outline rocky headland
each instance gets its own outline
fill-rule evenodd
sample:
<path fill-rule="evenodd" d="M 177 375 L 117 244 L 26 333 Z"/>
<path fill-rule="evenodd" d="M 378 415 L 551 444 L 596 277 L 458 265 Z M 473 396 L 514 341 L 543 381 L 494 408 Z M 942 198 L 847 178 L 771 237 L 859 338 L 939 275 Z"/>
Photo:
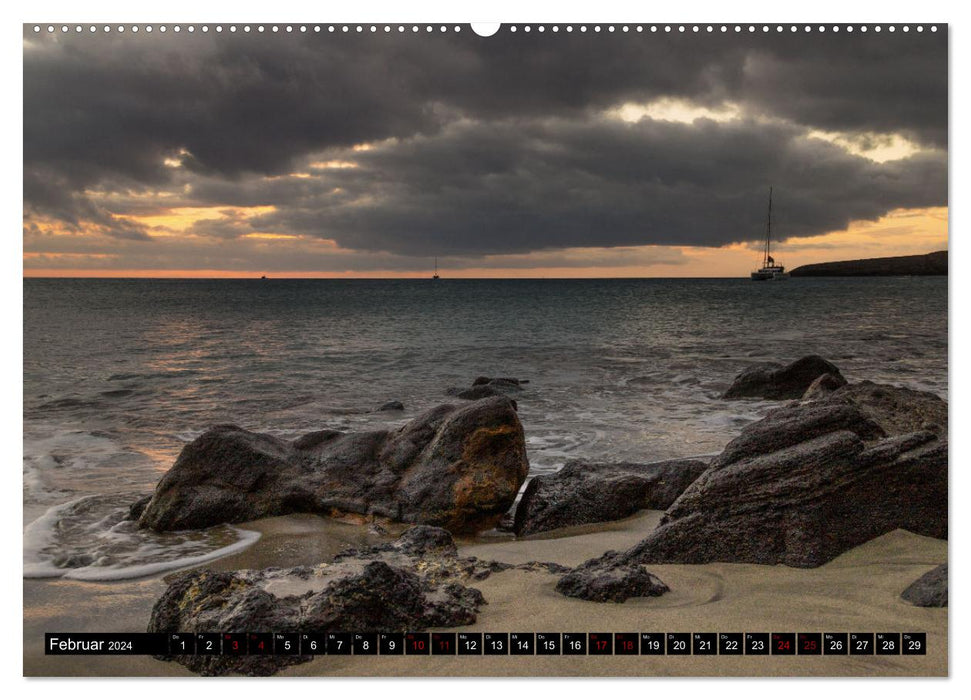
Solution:
<path fill-rule="evenodd" d="M 798 267 L 792 270 L 790 274 L 794 277 L 868 276 L 948 275 L 948 251 L 938 251 L 922 255 L 886 257 L 811 264 Z"/>

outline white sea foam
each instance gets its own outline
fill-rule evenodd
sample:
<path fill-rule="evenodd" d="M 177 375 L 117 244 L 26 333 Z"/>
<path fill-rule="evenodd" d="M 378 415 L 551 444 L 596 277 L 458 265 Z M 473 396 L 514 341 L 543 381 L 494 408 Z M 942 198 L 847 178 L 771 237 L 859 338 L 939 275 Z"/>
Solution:
<path fill-rule="evenodd" d="M 44 514 L 24 528 L 24 578 L 65 578 L 89 581 L 106 581 L 137 578 L 193 566 L 241 551 L 256 542 L 260 533 L 225 525 L 198 531 L 159 533 L 138 528 L 134 522 L 125 519 L 128 504 L 137 496 L 128 494 L 86 496 L 49 508 Z"/>

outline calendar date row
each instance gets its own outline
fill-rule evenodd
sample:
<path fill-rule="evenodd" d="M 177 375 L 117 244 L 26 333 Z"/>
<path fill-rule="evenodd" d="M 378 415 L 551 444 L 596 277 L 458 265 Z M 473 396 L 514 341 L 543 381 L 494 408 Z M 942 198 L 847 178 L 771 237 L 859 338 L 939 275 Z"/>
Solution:
<path fill-rule="evenodd" d="M 768 632 L 633 632 L 626 633 L 566 632 L 491 633 L 483 632 L 355 633 L 351 632 L 289 633 L 253 632 L 249 633 L 49 633 L 45 635 L 45 653 L 49 655 L 292 655 L 296 656 L 339 655 L 373 656 L 382 655 L 528 656 L 543 655 L 612 655 L 735 656 L 926 655 L 926 633 Z"/>

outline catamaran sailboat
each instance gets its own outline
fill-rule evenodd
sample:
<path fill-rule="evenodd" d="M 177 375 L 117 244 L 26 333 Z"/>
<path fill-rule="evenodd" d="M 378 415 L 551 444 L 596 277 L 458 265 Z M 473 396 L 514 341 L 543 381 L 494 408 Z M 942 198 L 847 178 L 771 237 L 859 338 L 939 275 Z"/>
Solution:
<path fill-rule="evenodd" d="M 789 278 L 789 274 L 785 272 L 784 266 L 776 263 L 770 253 L 771 235 L 772 199 L 772 187 L 770 187 L 767 219 L 766 228 L 766 240 L 762 267 L 751 273 L 751 280 L 756 281 L 785 280 Z"/>

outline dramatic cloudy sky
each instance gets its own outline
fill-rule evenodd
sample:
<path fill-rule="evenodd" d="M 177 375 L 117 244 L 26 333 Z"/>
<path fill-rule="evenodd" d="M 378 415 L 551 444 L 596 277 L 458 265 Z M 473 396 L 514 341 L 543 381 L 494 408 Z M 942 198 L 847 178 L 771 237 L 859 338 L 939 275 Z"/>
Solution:
<path fill-rule="evenodd" d="M 790 266 L 822 260 L 926 252 L 947 246 L 947 41 L 945 32 L 779 32 L 675 33 L 508 31 L 486 38 L 462 32 L 288 33 L 74 33 L 24 31 L 24 257 L 25 275 L 425 275 L 436 255 L 447 276 L 744 275 L 757 261 L 769 184 L 774 185 L 778 257 Z"/>

